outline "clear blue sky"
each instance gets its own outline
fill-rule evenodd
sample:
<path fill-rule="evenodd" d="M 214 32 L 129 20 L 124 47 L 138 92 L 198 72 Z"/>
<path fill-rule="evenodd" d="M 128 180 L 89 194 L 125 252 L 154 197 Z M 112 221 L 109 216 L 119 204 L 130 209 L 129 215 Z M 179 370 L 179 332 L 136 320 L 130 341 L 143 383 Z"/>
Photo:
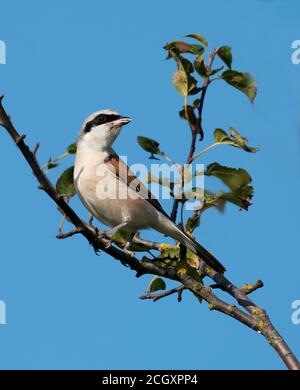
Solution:
<path fill-rule="evenodd" d="M 213 128 L 233 126 L 249 139 L 251 145 L 261 147 L 261 152 L 255 155 L 227 147 L 215 149 L 205 156 L 203 163 L 217 161 L 225 165 L 245 167 L 252 173 L 255 189 L 254 204 L 247 213 L 229 206 L 223 216 L 212 210 L 205 215 L 198 239 L 226 263 L 229 277 L 238 284 L 263 279 L 266 286 L 252 295 L 257 303 L 268 310 L 275 324 L 300 356 L 300 327 L 291 323 L 291 302 L 299 298 L 299 191 L 300 67 L 291 63 L 291 42 L 300 38 L 299 21 L 300 5 L 298 1 L 188 1 L 99 1 L 1 1 L 0 39 L 7 44 L 7 65 L 0 65 L 0 91 L 6 95 L 5 104 L 19 130 L 27 134 L 29 143 L 41 142 L 40 161 L 59 154 L 73 141 L 84 118 L 98 108 L 113 108 L 133 118 L 133 123 L 124 130 L 115 147 L 122 155 L 128 154 L 130 163 L 150 161 L 136 143 L 136 135 L 152 136 L 179 161 L 185 160 L 189 141 L 187 130 L 177 113 L 182 101 L 170 83 L 175 64 L 166 61 L 162 46 L 168 41 L 180 38 L 189 33 L 198 32 L 206 36 L 211 47 L 227 44 L 232 46 L 235 69 L 249 71 L 256 77 L 259 90 L 254 106 L 250 105 L 245 96 L 221 82 L 216 83 L 208 93 L 204 124 L 207 134 L 205 146 L 209 144 Z M 173 368 L 236 369 L 284 368 L 282 363 L 263 338 L 233 320 L 215 312 L 209 312 L 205 303 L 201 305 L 188 293 L 179 305 L 174 296 L 155 303 L 138 300 L 151 277 L 136 279 L 133 273 L 104 254 L 97 258 L 81 236 L 59 242 L 55 237 L 60 217 L 54 205 L 36 186 L 36 181 L 5 132 L 0 129 L 0 163 L 2 175 L 1 207 L 0 298 L 7 304 L 7 325 L 0 327 L 0 368 L 35 369 L 169 369 Z M 77 201 L 73 205 L 83 217 L 87 215 Z"/>

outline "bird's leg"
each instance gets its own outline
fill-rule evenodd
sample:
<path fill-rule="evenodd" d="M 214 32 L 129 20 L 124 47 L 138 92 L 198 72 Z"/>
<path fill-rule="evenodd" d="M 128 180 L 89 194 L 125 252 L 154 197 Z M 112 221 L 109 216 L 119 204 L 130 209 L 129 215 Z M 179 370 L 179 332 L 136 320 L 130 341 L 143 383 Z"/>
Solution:
<path fill-rule="evenodd" d="M 100 237 L 105 240 L 107 240 L 107 242 L 108 248 L 111 244 L 112 238 L 115 233 L 119 230 L 127 226 L 131 220 L 130 218 L 126 218 L 123 222 L 118 225 L 107 231 L 101 232 Z"/>
<path fill-rule="evenodd" d="M 133 232 L 130 236 L 128 240 L 123 249 L 125 253 L 131 256 L 134 256 L 134 254 L 131 250 L 130 252 L 130 246 L 133 240 L 134 235 L 135 237 L 135 232 Z"/>

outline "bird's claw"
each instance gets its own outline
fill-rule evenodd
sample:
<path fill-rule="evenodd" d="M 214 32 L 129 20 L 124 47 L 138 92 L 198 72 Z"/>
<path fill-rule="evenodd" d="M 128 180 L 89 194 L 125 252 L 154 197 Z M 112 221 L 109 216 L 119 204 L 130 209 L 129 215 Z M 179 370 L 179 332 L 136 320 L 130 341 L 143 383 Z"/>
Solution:
<path fill-rule="evenodd" d="M 130 248 L 129 250 L 131 242 L 127 242 L 125 246 L 123 247 L 123 251 L 128 255 L 131 257 L 132 257 L 136 256 L 134 254 L 134 252 L 130 251 Z"/>
<path fill-rule="evenodd" d="M 110 248 L 112 244 L 112 240 L 111 239 L 103 238 L 102 239 L 102 240 L 105 246 L 105 250 L 106 249 Z"/>
<path fill-rule="evenodd" d="M 109 249 L 107 248 L 111 247 L 112 243 L 112 237 L 113 235 L 109 232 L 102 232 L 98 234 L 98 236 L 104 244 L 106 249 Z"/>
<path fill-rule="evenodd" d="M 103 232 L 99 232 L 98 235 L 100 239 L 109 239 L 111 242 L 113 235 L 114 234 L 109 231 L 101 231 Z"/>

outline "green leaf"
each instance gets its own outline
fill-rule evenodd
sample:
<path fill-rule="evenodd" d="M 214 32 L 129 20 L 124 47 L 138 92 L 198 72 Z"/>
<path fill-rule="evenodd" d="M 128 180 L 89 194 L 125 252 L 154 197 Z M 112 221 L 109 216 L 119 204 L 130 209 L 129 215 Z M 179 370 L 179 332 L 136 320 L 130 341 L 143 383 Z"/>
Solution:
<path fill-rule="evenodd" d="M 159 143 L 153 139 L 147 137 L 139 136 L 138 135 L 137 140 L 138 144 L 146 151 L 150 153 L 150 159 L 156 159 L 154 155 L 157 154 L 161 154 L 161 152 L 159 148 Z"/>
<path fill-rule="evenodd" d="M 55 168 L 59 165 L 58 163 L 54 161 L 50 158 L 49 159 L 47 163 L 43 168 L 46 168 L 48 170 Z"/>
<path fill-rule="evenodd" d="M 207 76 L 211 76 L 217 73 L 223 69 L 225 67 L 223 66 L 215 69 L 213 69 L 207 72 Z"/>
<path fill-rule="evenodd" d="M 191 74 L 194 70 L 193 65 L 190 61 L 174 52 L 175 51 L 170 50 L 169 55 L 173 57 L 177 64 L 177 71 L 174 73 L 172 81 L 177 91 L 186 99 L 189 95 L 193 95 L 199 92 L 201 90 L 197 86 L 197 81 Z"/>
<path fill-rule="evenodd" d="M 230 127 L 230 133 L 232 137 L 234 140 L 234 144 L 233 146 L 242 148 L 243 149 L 248 152 L 253 153 L 255 153 L 260 150 L 256 147 L 251 147 L 247 145 L 248 141 L 248 139 L 244 137 L 241 136 L 234 128 Z"/>
<path fill-rule="evenodd" d="M 216 143 L 231 143 L 232 141 L 230 137 L 223 129 L 217 128 L 216 128 L 214 132 L 214 139 Z"/>
<path fill-rule="evenodd" d="M 187 98 L 189 94 L 190 95 L 194 95 L 194 94 L 198 93 L 199 89 L 197 87 L 197 80 L 193 77 L 188 74 L 181 68 L 179 68 L 174 74 L 172 79 L 173 83 L 173 84 L 178 92 L 185 98 Z"/>
<path fill-rule="evenodd" d="M 226 70 L 226 71 L 222 73 L 222 77 L 227 83 L 241 91 L 248 96 L 249 100 L 253 102 L 256 96 L 257 90 L 256 83 L 253 77 L 248 73 L 240 72 L 232 70 Z"/>
<path fill-rule="evenodd" d="M 230 135 L 229 135 L 222 129 L 217 128 L 214 132 L 214 137 L 215 143 L 223 144 L 227 144 L 235 147 L 240 148 L 250 153 L 256 153 L 260 149 L 256 147 L 251 147 L 247 145 L 248 141 L 247 138 L 241 136 L 236 130 L 231 127 L 230 130 Z"/>
<path fill-rule="evenodd" d="M 186 256 L 186 261 L 181 261 L 180 258 L 180 254 L 181 250 L 180 246 L 174 246 L 167 244 L 161 244 L 160 249 L 160 256 L 164 259 L 170 259 L 171 264 L 176 267 L 184 266 L 189 272 L 189 274 L 193 275 L 196 279 L 197 280 L 202 281 L 201 276 L 199 279 L 199 274 L 195 273 L 193 269 L 199 269 L 200 263 L 198 256 L 191 251 L 187 249 Z"/>
<path fill-rule="evenodd" d="M 74 166 L 71 166 L 63 172 L 57 181 L 56 186 L 56 188 L 57 192 L 68 197 L 72 197 L 76 192 L 74 184 L 73 174 L 74 172 Z"/>
<path fill-rule="evenodd" d="M 219 198 L 233 203 L 247 210 L 251 202 L 250 202 L 253 196 L 253 188 L 251 184 L 252 179 L 248 172 L 244 169 L 240 168 L 239 169 L 223 166 L 218 163 L 213 163 L 208 166 L 205 172 L 205 176 L 213 176 L 218 178 L 232 191 L 227 193 L 222 193 L 218 195 Z"/>
<path fill-rule="evenodd" d="M 185 107 L 181 108 L 183 109 L 179 111 L 179 115 L 181 119 L 188 120 L 190 124 L 194 127 L 197 121 L 193 106 L 189 105 L 188 104 L 185 111 Z M 187 116 L 186 114 L 187 112 Z M 188 119 L 187 117 L 188 115 Z"/>
<path fill-rule="evenodd" d="M 192 233 L 198 226 L 199 228 L 200 222 L 200 214 L 196 213 L 195 213 L 191 216 L 193 217 L 189 217 L 186 224 L 186 231 Z"/>
<path fill-rule="evenodd" d="M 220 47 L 217 53 L 217 54 L 222 61 L 226 64 L 229 69 L 231 69 L 232 61 L 232 56 L 231 47 L 229 46 L 224 46 Z"/>
<path fill-rule="evenodd" d="M 66 148 L 67 153 L 72 154 L 76 154 L 77 148 L 77 147 L 76 143 L 72 143 L 74 144 L 70 144 L 67 148 L 67 150 Z"/>
<path fill-rule="evenodd" d="M 204 199 L 203 204 L 201 209 L 201 213 L 208 209 L 212 208 L 213 207 L 217 209 L 218 211 L 223 212 L 225 207 L 225 202 L 227 202 L 223 199 L 222 198 L 222 194 L 223 196 L 224 192 L 220 192 L 216 194 L 208 190 L 204 190 Z"/>
<path fill-rule="evenodd" d="M 161 290 L 165 290 L 166 288 L 166 284 L 164 280 L 156 276 L 151 280 L 147 288 L 147 292 L 150 293 Z"/>
<path fill-rule="evenodd" d="M 174 86 L 178 93 L 185 97 L 188 95 L 188 80 L 187 75 L 184 71 L 180 70 L 178 70 L 178 71 L 174 73 L 172 81 Z"/>
<path fill-rule="evenodd" d="M 206 77 L 208 73 L 203 59 L 197 59 L 194 63 L 194 67 L 198 74 L 202 77 Z"/>
<path fill-rule="evenodd" d="M 177 54 L 183 53 L 187 53 L 195 55 L 199 55 L 203 53 L 204 49 L 202 45 L 195 44 L 191 44 L 181 41 L 172 41 L 164 46 L 165 51 L 166 50 L 175 52 Z M 171 54 L 170 52 L 168 58 L 170 58 Z"/>
<path fill-rule="evenodd" d="M 194 108 L 196 108 L 200 107 L 201 102 L 200 99 L 195 99 L 192 105 L 193 105 Z"/>
<path fill-rule="evenodd" d="M 203 44 L 203 45 L 207 47 L 208 43 L 208 42 L 204 36 L 199 34 L 193 33 L 195 34 L 189 34 L 185 36 L 188 37 L 189 37 L 197 40 Z"/>
<path fill-rule="evenodd" d="M 205 176 L 213 176 L 217 177 L 223 181 L 232 191 L 242 186 L 247 185 L 252 181 L 251 177 L 245 169 L 239 168 L 238 169 L 224 166 L 218 163 L 211 163 L 207 168 L 205 172 Z"/>

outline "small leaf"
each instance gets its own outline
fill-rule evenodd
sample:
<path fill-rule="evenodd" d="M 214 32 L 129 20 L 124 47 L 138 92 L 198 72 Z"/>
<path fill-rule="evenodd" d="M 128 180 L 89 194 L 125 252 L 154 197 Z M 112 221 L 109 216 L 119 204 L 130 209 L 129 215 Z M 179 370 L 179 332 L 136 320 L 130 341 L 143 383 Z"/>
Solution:
<path fill-rule="evenodd" d="M 235 139 L 234 146 L 239 147 L 243 149 L 248 152 L 253 153 L 255 153 L 260 150 L 256 147 L 251 147 L 247 145 L 248 140 L 247 139 L 247 138 L 241 136 L 234 128 L 230 127 L 230 130 L 231 136 Z"/>
<path fill-rule="evenodd" d="M 172 81 L 175 88 L 183 97 L 186 97 L 188 94 L 188 79 L 186 73 L 183 71 L 179 70 L 174 73 Z"/>
<path fill-rule="evenodd" d="M 222 129 L 218 128 L 216 128 L 214 132 L 214 139 L 216 143 L 227 143 L 227 142 L 231 143 L 232 141 L 228 134 Z"/>
<path fill-rule="evenodd" d="M 213 207 L 215 207 L 218 211 L 223 212 L 225 207 L 225 202 L 227 202 L 223 199 L 222 198 L 223 192 L 218 193 L 216 194 L 207 190 L 205 190 L 204 193 L 204 199 L 203 204 L 201 209 L 201 213 L 204 211 Z"/>
<path fill-rule="evenodd" d="M 208 42 L 204 36 L 199 34 L 193 33 L 195 34 L 188 34 L 186 37 L 194 38 L 195 39 L 202 43 L 203 45 L 207 47 L 208 43 Z"/>
<path fill-rule="evenodd" d="M 197 59 L 194 63 L 194 67 L 198 74 L 202 77 L 206 77 L 208 72 L 203 59 L 199 60 Z"/>
<path fill-rule="evenodd" d="M 213 176 L 218 178 L 232 191 L 227 193 L 222 193 L 217 196 L 222 199 L 231 202 L 247 210 L 251 203 L 250 201 L 253 196 L 253 188 L 251 184 L 252 179 L 248 172 L 244 169 L 240 168 L 239 169 L 223 166 L 217 163 L 213 163 L 208 166 L 205 172 L 205 176 Z"/>
<path fill-rule="evenodd" d="M 173 51 L 178 54 L 183 53 L 188 53 L 196 55 L 201 55 L 204 51 L 204 49 L 202 45 L 195 44 L 191 44 L 181 41 L 172 41 L 164 46 L 164 49 L 169 51 Z"/>
<path fill-rule="evenodd" d="M 189 217 L 186 224 L 186 231 L 192 233 L 198 226 L 199 228 L 200 222 L 200 214 L 196 213 L 195 213 L 191 216 L 193 217 Z"/>
<path fill-rule="evenodd" d="M 173 246 L 169 244 L 161 244 L 160 247 L 160 251 L 161 257 L 171 259 L 180 257 L 179 256 L 179 252 L 180 250 L 178 246 Z"/>
<path fill-rule="evenodd" d="M 180 259 L 180 254 L 181 250 L 180 246 L 172 246 L 168 244 L 162 244 L 160 247 L 160 257 L 164 258 L 165 259 L 170 259 L 170 261 L 175 261 L 177 262 L 173 265 L 179 267 Z M 186 256 L 186 261 L 181 261 L 182 266 L 191 274 L 198 280 L 201 281 L 201 276 L 199 279 L 199 273 L 195 274 L 193 269 L 197 269 L 198 271 L 200 264 L 199 257 L 191 251 L 187 249 Z"/>
<path fill-rule="evenodd" d="M 174 52 L 175 51 L 170 50 L 169 55 L 173 57 L 177 64 L 177 71 L 174 73 L 172 81 L 177 91 L 186 99 L 189 95 L 193 95 L 199 92 L 201 90 L 197 86 L 197 81 L 191 74 L 194 70 L 193 65 L 190 61 Z"/>
<path fill-rule="evenodd" d="M 55 168 L 59 165 L 57 162 L 53 161 L 52 160 L 50 157 L 45 167 L 44 165 L 44 169 L 45 168 L 48 170 Z"/>
<path fill-rule="evenodd" d="M 185 98 L 189 95 L 193 95 L 199 92 L 199 90 L 197 87 L 197 80 L 193 77 L 187 74 L 184 70 L 180 69 L 178 69 L 174 74 L 172 79 L 173 83 L 173 84 L 178 92 Z"/>
<path fill-rule="evenodd" d="M 201 103 L 200 99 L 195 99 L 193 103 L 193 107 L 196 108 L 198 108 L 199 107 Z"/>
<path fill-rule="evenodd" d="M 205 176 L 213 176 L 217 177 L 223 181 L 231 190 L 235 190 L 235 189 L 248 184 L 252 181 L 251 177 L 245 169 L 239 168 L 238 169 L 224 166 L 218 163 L 211 163 L 207 168 L 205 172 Z"/>
<path fill-rule="evenodd" d="M 179 112 L 179 115 L 181 119 L 188 120 L 190 124 L 194 127 L 197 121 L 195 114 L 194 109 L 191 105 L 187 105 L 186 110 L 184 106 Z M 188 118 L 186 117 L 188 116 Z M 186 115 L 187 113 L 187 116 Z"/>
<path fill-rule="evenodd" d="M 223 66 L 215 69 L 213 69 L 207 72 L 207 76 L 211 76 L 217 73 L 223 69 L 225 67 Z"/>
<path fill-rule="evenodd" d="M 254 78 L 248 73 L 240 72 L 232 70 L 226 70 L 226 71 L 222 73 L 222 78 L 229 84 L 246 94 L 251 102 L 253 102 L 256 96 L 257 90 L 256 84 Z"/>
<path fill-rule="evenodd" d="M 56 186 L 56 188 L 57 192 L 68 197 L 72 197 L 76 192 L 74 185 L 73 172 L 74 174 L 74 167 L 72 166 L 65 170 L 61 175 L 57 181 Z"/>
<path fill-rule="evenodd" d="M 235 130 L 231 127 L 230 130 L 230 135 L 229 135 L 222 129 L 217 128 L 214 132 L 214 139 L 216 143 L 222 144 L 226 144 L 239 148 L 241 148 L 247 152 L 252 153 L 256 153 L 260 149 L 256 147 L 252 147 L 248 146 L 247 142 L 248 142 L 247 138 L 243 137 Z"/>
<path fill-rule="evenodd" d="M 150 293 L 161 290 L 165 290 L 166 288 L 166 284 L 164 280 L 156 276 L 151 280 L 147 288 L 147 292 Z"/>
<path fill-rule="evenodd" d="M 77 148 L 77 147 L 76 143 L 72 143 L 74 144 L 70 144 L 67 148 L 66 151 L 70 154 L 76 154 Z"/>
<path fill-rule="evenodd" d="M 232 62 L 232 58 L 231 47 L 229 46 L 224 46 L 220 47 L 217 53 L 217 54 L 222 61 L 226 64 L 229 69 L 231 69 Z"/>
<path fill-rule="evenodd" d="M 150 153 L 150 159 L 158 159 L 153 155 L 157 154 L 161 154 L 161 152 L 159 148 L 159 143 L 153 139 L 147 137 L 139 136 L 138 135 L 137 140 L 138 144 L 146 151 Z"/>

